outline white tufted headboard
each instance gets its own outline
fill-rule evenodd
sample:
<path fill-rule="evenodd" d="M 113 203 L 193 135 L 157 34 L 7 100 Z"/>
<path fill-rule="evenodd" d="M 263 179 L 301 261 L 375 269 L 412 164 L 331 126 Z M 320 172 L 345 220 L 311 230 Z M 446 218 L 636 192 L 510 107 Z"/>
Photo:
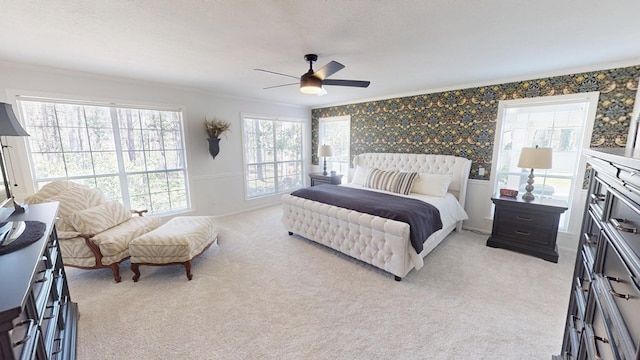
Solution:
<path fill-rule="evenodd" d="M 364 153 L 354 157 L 353 162 L 354 167 L 359 166 L 384 170 L 407 171 L 423 173 L 453 175 L 453 180 L 449 187 L 449 192 L 455 196 L 464 208 L 465 202 L 468 178 L 472 161 L 465 158 L 448 155 L 424 154 L 392 153 Z"/>

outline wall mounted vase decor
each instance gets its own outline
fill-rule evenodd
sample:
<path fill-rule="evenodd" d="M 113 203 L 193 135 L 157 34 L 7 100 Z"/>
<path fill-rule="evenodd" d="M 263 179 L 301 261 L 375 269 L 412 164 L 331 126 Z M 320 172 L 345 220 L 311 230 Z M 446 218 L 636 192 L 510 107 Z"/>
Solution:
<path fill-rule="evenodd" d="M 209 151 L 214 159 L 218 154 L 220 150 L 219 145 L 220 140 L 220 136 L 224 134 L 226 137 L 226 132 L 230 131 L 231 125 L 230 123 L 225 121 L 219 120 L 215 118 L 209 120 L 205 118 L 204 123 L 205 130 L 208 136 L 209 147 Z"/>
<path fill-rule="evenodd" d="M 219 146 L 220 138 L 208 138 L 209 146 L 209 151 L 213 158 L 214 159 L 218 154 L 220 150 Z"/>

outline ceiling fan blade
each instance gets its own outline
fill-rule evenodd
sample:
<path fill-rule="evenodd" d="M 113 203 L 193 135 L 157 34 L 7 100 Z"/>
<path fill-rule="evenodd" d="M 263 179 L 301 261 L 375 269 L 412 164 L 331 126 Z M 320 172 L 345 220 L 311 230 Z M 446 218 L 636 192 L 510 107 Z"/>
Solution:
<path fill-rule="evenodd" d="M 319 91 L 317 94 L 317 96 L 323 96 L 327 94 L 328 93 L 324 87 L 321 87 L 320 93 Z"/>
<path fill-rule="evenodd" d="M 370 84 L 370 81 L 344 80 L 328 79 L 322 81 L 322 84 L 325 85 L 346 86 L 367 88 Z"/>
<path fill-rule="evenodd" d="M 252 70 L 259 71 L 260 71 L 273 74 L 278 75 L 284 76 L 296 79 L 300 79 L 299 78 L 298 76 L 294 76 L 286 74 L 276 72 L 262 69 L 254 69 Z"/>
<path fill-rule="evenodd" d="M 292 83 L 279 85 L 262 88 L 265 89 L 269 89 L 281 87 L 293 85 L 299 85 L 299 82 L 295 82 L 297 83 Z"/>
<path fill-rule="evenodd" d="M 314 73 L 314 76 L 319 78 L 323 80 L 345 67 L 344 65 L 340 63 L 335 61 L 332 61 L 327 64 L 318 70 Z"/>

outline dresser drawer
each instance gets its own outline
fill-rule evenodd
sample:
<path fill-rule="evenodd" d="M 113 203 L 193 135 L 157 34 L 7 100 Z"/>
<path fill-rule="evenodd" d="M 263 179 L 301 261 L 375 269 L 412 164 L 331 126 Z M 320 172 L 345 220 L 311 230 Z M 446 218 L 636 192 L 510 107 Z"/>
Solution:
<path fill-rule="evenodd" d="M 611 289 L 608 285 L 606 279 L 600 275 L 595 275 L 593 283 L 593 291 L 589 301 L 595 305 L 591 323 L 594 331 L 597 338 L 591 341 L 595 348 L 606 349 L 609 347 L 615 347 L 616 359 L 636 359 L 635 355 L 637 346 L 631 336 L 625 323 L 625 319 L 616 303 L 616 298 L 609 293 Z"/>
<path fill-rule="evenodd" d="M 615 190 L 611 190 L 612 196 L 610 208 L 610 213 L 608 217 L 608 227 L 617 237 L 622 239 L 622 243 L 633 252 L 635 257 L 640 257 L 640 209 L 632 201 L 625 197 Z"/>
<path fill-rule="evenodd" d="M 580 263 L 583 265 L 576 272 L 574 295 L 576 300 L 577 311 L 576 315 L 581 319 L 584 319 L 587 299 L 590 291 L 592 279 L 591 276 L 591 271 L 586 267 L 588 266 L 584 261 Z"/>
<path fill-rule="evenodd" d="M 640 291 L 638 273 L 636 273 L 622 256 L 617 248 L 611 241 L 607 241 L 603 253 L 603 266 L 601 278 L 602 285 L 605 292 L 612 296 L 612 299 L 621 315 L 628 331 L 633 339 L 640 339 L 640 304 Z"/>
<path fill-rule="evenodd" d="M 583 258 L 587 260 L 590 269 L 592 269 L 601 237 L 602 230 L 601 223 L 597 218 L 593 211 L 589 210 L 584 220 L 583 229 L 582 249 L 583 253 Z"/>
<path fill-rule="evenodd" d="M 607 197 L 607 193 L 608 187 L 600 176 L 593 177 L 589 198 L 590 209 L 591 207 L 600 219 L 601 218 L 604 210 Z"/>

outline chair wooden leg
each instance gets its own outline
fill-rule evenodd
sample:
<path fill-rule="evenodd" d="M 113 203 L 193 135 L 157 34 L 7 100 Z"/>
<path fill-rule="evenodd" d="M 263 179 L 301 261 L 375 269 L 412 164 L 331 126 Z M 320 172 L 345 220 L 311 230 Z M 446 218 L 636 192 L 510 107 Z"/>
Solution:
<path fill-rule="evenodd" d="M 134 272 L 133 281 L 136 282 L 139 280 L 140 276 L 139 265 L 135 263 L 131 263 L 131 270 Z"/>
<path fill-rule="evenodd" d="M 189 261 L 184 262 L 184 266 L 186 271 L 186 273 L 188 280 L 192 280 L 191 265 L 191 260 L 187 260 Z"/>
<path fill-rule="evenodd" d="M 121 282 L 121 278 L 119 272 L 119 264 L 117 263 L 115 263 L 110 265 L 114 278 L 114 279 L 116 282 L 117 283 Z"/>

